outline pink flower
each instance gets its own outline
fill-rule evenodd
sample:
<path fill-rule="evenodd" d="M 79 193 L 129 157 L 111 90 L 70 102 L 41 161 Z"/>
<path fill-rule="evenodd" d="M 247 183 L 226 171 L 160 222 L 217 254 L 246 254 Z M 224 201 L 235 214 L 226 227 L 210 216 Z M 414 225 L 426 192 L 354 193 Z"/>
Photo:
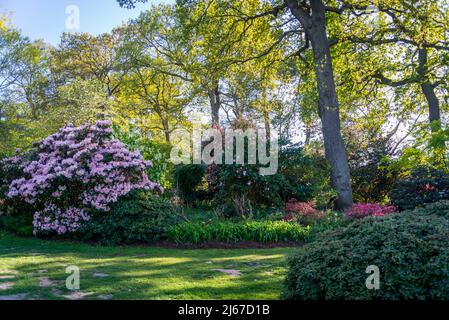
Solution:
<path fill-rule="evenodd" d="M 368 216 L 382 216 L 396 212 L 397 208 L 393 206 L 377 204 L 375 203 L 368 203 L 364 204 L 360 203 L 356 204 L 346 211 L 346 216 L 350 218 L 362 218 Z"/>
<path fill-rule="evenodd" d="M 134 189 L 143 189 L 158 190 L 162 189 L 158 184 L 148 179 L 145 169 L 151 165 L 151 161 L 145 161 L 139 152 L 135 151 L 131 152 L 125 148 L 124 144 L 112 138 L 111 121 L 99 121 L 94 125 L 84 125 L 79 127 L 67 126 L 38 143 L 39 156 L 36 161 L 28 162 L 23 166 L 24 177 L 13 181 L 10 185 L 6 196 L 12 198 L 19 197 L 30 204 L 35 204 L 46 208 L 35 213 L 34 228 L 36 232 L 40 230 L 50 230 L 60 234 L 73 231 L 78 227 L 79 223 L 88 219 L 88 210 L 97 210 L 108 211 L 111 204 L 115 202 L 122 196 Z M 61 197 L 63 193 L 70 193 L 70 208 L 63 202 Z M 52 223 L 41 223 L 41 217 L 51 217 Z M 17 161 L 16 157 L 8 160 L 12 162 Z"/>

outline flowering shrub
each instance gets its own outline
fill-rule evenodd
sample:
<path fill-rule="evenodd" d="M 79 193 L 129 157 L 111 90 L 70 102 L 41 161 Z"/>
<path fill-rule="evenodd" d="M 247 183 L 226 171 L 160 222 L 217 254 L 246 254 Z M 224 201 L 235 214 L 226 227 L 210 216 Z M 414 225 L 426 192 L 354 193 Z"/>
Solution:
<path fill-rule="evenodd" d="M 8 193 L 10 184 L 13 180 L 20 178 L 23 174 L 23 168 L 30 162 L 25 157 L 19 154 L 20 150 L 17 150 L 16 155 L 12 157 L 0 159 L 0 199 L 4 199 L 8 196 L 5 195 Z"/>
<path fill-rule="evenodd" d="M 382 216 L 396 212 L 397 208 L 394 206 L 377 204 L 375 203 L 369 203 L 365 204 L 356 204 L 349 209 L 346 213 L 346 216 L 350 218 L 362 218 L 368 216 Z"/>
<path fill-rule="evenodd" d="M 36 158 L 36 153 L 32 151 L 22 155 L 18 149 L 15 156 L 8 158 L 4 158 L 0 160 L 0 216 L 3 216 L 3 228 L 24 236 L 30 236 L 32 233 L 32 216 L 36 207 L 24 201 L 20 197 L 10 198 L 7 195 L 11 182 L 22 177 L 23 175 L 23 169 L 30 163 L 31 159 Z"/>
<path fill-rule="evenodd" d="M 110 121 L 99 121 L 93 125 L 84 125 L 79 127 L 67 126 L 37 144 L 37 157 L 23 167 L 23 176 L 11 182 L 7 196 L 12 199 L 19 198 L 25 202 L 32 205 L 36 208 L 34 215 L 34 233 L 54 231 L 59 234 L 76 231 L 81 222 L 89 219 L 89 211 L 93 210 L 108 211 L 111 204 L 117 201 L 119 197 L 135 189 L 162 189 L 158 184 L 150 181 L 145 171 L 151 165 L 151 161 L 144 161 L 139 152 L 129 152 L 120 141 L 113 139 Z"/>
<path fill-rule="evenodd" d="M 286 214 L 283 220 L 290 221 L 294 221 L 303 224 L 308 225 L 312 224 L 316 222 L 325 216 L 324 213 L 313 208 L 312 203 L 308 202 L 300 202 L 296 200 L 292 199 L 287 202 L 285 206 L 286 210 Z"/>
<path fill-rule="evenodd" d="M 36 234 L 38 230 L 42 233 L 49 232 L 53 231 L 60 235 L 69 232 L 73 232 L 77 230 L 80 226 L 81 222 L 90 220 L 90 217 L 86 211 L 87 210 L 76 208 L 69 208 L 64 211 L 57 207 L 53 204 L 49 204 L 44 210 L 35 212 L 33 219 L 33 226 L 34 228 L 33 233 Z"/>

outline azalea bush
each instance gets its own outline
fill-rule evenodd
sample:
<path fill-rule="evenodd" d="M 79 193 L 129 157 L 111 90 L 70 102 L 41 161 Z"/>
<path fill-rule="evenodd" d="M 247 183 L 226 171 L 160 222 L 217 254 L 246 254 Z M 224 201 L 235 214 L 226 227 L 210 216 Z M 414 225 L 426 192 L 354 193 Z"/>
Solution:
<path fill-rule="evenodd" d="M 13 198 L 8 197 L 7 195 L 10 189 L 11 182 L 22 177 L 23 175 L 23 169 L 30 163 L 31 159 L 36 159 L 37 155 L 35 152 L 31 151 L 25 154 L 20 154 L 20 150 L 17 150 L 15 156 L 8 158 L 4 158 L 0 160 L 0 214 L 16 215 L 23 215 L 32 214 L 35 207 L 30 204 L 17 197 Z"/>
<path fill-rule="evenodd" d="M 290 199 L 285 205 L 286 213 L 284 220 L 288 221 L 292 221 L 300 223 L 300 224 L 309 225 L 316 223 L 318 220 L 322 219 L 325 215 L 324 213 L 318 210 L 313 207 L 313 203 L 309 202 L 301 202 L 294 199 Z"/>
<path fill-rule="evenodd" d="M 136 151 L 132 152 L 126 149 L 123 143 L 113 138 L 112 130 L 110 121 L 99 121 L 93 125 L 88 124 L 78 127 L 68 125 L 35 145 L 32 157 L 24 164 L 18 167 L 21 171 L 20 177 L 11 181 L 6 197 L 11 200 L 26 203 L 34 208 L 33 219 L 34 233 L 52 233 L 63 234 L 76 231 L 83 222 L 89 220 L 91 212 L 96 211 L 108 212 L 112 203 L 116 202 L 120 197 L 135 189 L 161 190 L 160 186 L 148 178 L 146 171 L 151 165 L 151 161 L 144 161 L 140 153 Z"/>
<path fill-rule="evenodd" d="M 382 216 L 396 212 L 397 208 L 395 206 L 387 205 L 383 205 L 375 203 L 368 203 L 364 204 L 362 203 L 353 205 L 349 210 L 346 211 L 346 216 L 350 218 L 361 218 L 369 216 Z"/>
<path fill-rule="evenodd" d="M 82 222 L 91 220 L 87 210 L 72 207 L 65 210 L 58 207 L 50 202 L 43 210 L 35 211 L 33 218 L 33 233 L 50 234 L 55 233 L 60 235 L 77 231 Z"/>
<path fill-rule="evenodd" d="M 12 157 L 0 159 L 0 199 L 4 200 L 7 198 L 6 195 L 9 190 L 9 186 L 12 181 L 20 177 L 22 174 L 25 163 L 26 163 L 23 157 L 18 154 Z M 21 150 L 16 150 L 19 152 Z"/>
<path fill-rule="evenodd" d="M 365 300 L 372 299 L 395 300 L 401 299 L 424 300 L 447 299 L 449 295 L 449 217 L 448 203 L 442 203 L 437 206 L 428 207 L 385 216 L 351 220 L 341 226 L 317 235 L 313 241 L 289 259 L 289 271 L 286 278 L 283 298 L 299 300 L 313 299 L 342 300 Z M 368 275 L 366 271 L 369 265 L 378 266 L 380 273 L 380 290 L 367 290 L 365 285 Z"/>

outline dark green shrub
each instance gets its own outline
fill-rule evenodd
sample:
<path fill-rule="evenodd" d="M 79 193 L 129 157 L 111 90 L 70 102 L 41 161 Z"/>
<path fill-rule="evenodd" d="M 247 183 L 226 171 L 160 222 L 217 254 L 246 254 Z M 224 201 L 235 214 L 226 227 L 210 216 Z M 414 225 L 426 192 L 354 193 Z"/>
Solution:
<path fill-rule="evenodd" d="M 0 215 L 0 228 L 11 232 L 20 236 L 24 236 L 28 237 L 33 235 L 33 227 L 32 222 L 33 218 L 31 214 L 23 214 L 19 215 Z"/>
<path fill-rule="evenodd" d="M 297 224 L 280 221 L 251 221 L 249 222 L 214 222 L 209 224 L 201 223 L 183 223 L 171 227 L 168 233 L 169 240 L 179 243 L 199 243 L 212 241 L 227 242 L 232 242 L 251 241 L 263 243 L 286 242 L 295 242 L 304 240 L 310 229 Z"/>
<path fill-rule="evenodd" d="M 407 177 L 399 181 L 391 192 L 390 196 L 392 204 L 399 208 L 401 210 L 413 209 L 417 207 L 421 207 L 425 204 L 449 199 L 449 175 L 444 171 L 428 167 L 418 167 Z"/>
<path fill-rule="evenodd" d="M 391 167 L 392 159 L 396 153 L 394 143 L 387 137 L 377 130 L 368 130 L 353 126 L 343 127 L 343 132 L 351 175 L 351 184 L 353 193 L 354 201 L 361 203 L 384 203 L 388 201 L 388 195 L 398 178 L 397 170 Z"/>
<path fill-rule="evenodd" d="M 293 144 L 281 148 L 279 155 L 279 167 L 278 174 L 283 176 L 287 183 L 287 187 L 283 191 L 283 199 L 296 199 L 303 202 L 313 200 L 320 209 L 327 207 L 332 201 L 335 195 L 330 185 L 330 169 L 325 157 L 317 153 L 308 152 L 297 145 Z"/>
<path fill-rule="evenodd" d="M 286 280 L 286 286 L 282 297 L 289 299 L 449 299 L 449 226 L 448 203 L 440 205 L 441 210 L 436 207 L 419 209 L 380 217 L 368 217 L 319 235 L 315 241 L 307 245 L 296 255 L 289 259 L 290 268 Z M 368 276 L 366 270 L 369 265 L 376 265 L 380 271 L 380 290 L 368 290 L 365 283 Z"/>
<path fill-rule="evenodd" d="M 217 205 L 222 207 L 222 213 L 226 216 L 251 216 L 256 208 L 282 207 L 285 197 L 284 193 L 291 189 L 288 181 L 280 174 L 268 175 L 264 176 L 259 173 L 259 166 L 255 165 L 220 165 L 215 168 L 217 178 L 214 184 L 209 183 L 210 188 L 215 192 L 215 201 Z M 211 175 L 206 178 L 210 181 Z"/>
<path fill-rule="evenodd" d="M 91 220 L 80 228 L 79 234 L 83 240 L 98 242 L 99 244 L 109 245 L 144 243 L 149 243 L 166 238 L 166 233 L 169 226 L 179 222 L 176 212 L 172 205 L 164 199 L 154 195 L 149 192 L 139 190 L 134 191 L 123 197 L 116 203 L 112 207 L 110 211 L 105 213 L 99 212 L 93 214 Z"/>
<path fill-rule="evenodd" d="M 209 185 L 211 189 L 216 191 L 214 199 L 218 206 L 222 206 L 222 211 L 225 216 L 251 216 L 256 209 L 278 208 L 282 208 L 285 201 L 291 198 L 300 199 L 311 199 L 311 190 L 307 184 L 292 184 L 284 175 L 279 173 L 272 175 L 260 176 L 258 166 L 254 165 L 224 165 L 218 167 L 216 175 L 218 176 L 217 183 L 213 186 Z"/>
<path fill-rule="evenodd" d="M 305 240 L 307 242 L 311 242 L 322 233 L 327 231 L 332 230 L 341 226 L 346 225 L 352 221 L 346 218 L 342 212 L 334 211 L 328 211 L 324 213 L 324 217 L 320 219 L 315 223 L 311 226 L 310 231 Z"/>
<path fill-rule="evenodd" d="M 308 154 L 301 148 L 296 145 L 282 146 L 279 154 L 279 169 L 274 175 L 261 175 L 259 171 L 261 165 L 213 165 L 208 167 L 206 178 L 210 191 L 215 194 L 214 200 L 221 208 L 224 216 L 250 216 L 259 209 L 282 208 L 287 200 L 294 199 L 305 202 L 314 199 L 320 207 L 325 207 L 333 195 L 329 182 L 328 165 L 323 157 Z"/>
<path fill-rule="evenodd" d="M 184 201 L 187 205 L 191 205 L 194 201 L 198 199 L 201 192 L 198 188 L 202 181 L 205 176 L 206 167 L 204 165 L 190 164 L 181 164 L 174 167 L 174 183 L 179 193 L 179 195 Z"/>
<path fill-rule="evenodd" d="M 443 216 L 449 219 L 449 200 L 443 200 L 441 201 L 440 201 L 428 204 L 425 205 L 425 213 L 429 215 L 436 214 L 440 216 Z"/>

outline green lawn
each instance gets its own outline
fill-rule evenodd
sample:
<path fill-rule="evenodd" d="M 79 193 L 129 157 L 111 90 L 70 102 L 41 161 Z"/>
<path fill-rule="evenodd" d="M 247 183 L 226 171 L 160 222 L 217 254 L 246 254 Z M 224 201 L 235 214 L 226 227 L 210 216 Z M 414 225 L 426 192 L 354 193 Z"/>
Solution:
<path fill-rule="evenodd" d="M 286 257 L 300 248 L 248 249 L 171 249 L 151 247 L 99 247 L 76 243 L 19 238 L 9 235 L 0 233 L 0 298 L 55 299 L 66 299 L 69 294 L 73 298 L 79 298 L 86 293 L 83 299 L 279 299 L 286 270 Z M 77 265 L 80 270 L 80 292 L 74 292 L 65 288 L 65 280 L 68 275 L 64 271 L 68 265 Z M 242 273 L 237 276 L 229 275 L 227 270 L 235 270 Z M 220 271 L 214 269 L 226 269 Z"/>

